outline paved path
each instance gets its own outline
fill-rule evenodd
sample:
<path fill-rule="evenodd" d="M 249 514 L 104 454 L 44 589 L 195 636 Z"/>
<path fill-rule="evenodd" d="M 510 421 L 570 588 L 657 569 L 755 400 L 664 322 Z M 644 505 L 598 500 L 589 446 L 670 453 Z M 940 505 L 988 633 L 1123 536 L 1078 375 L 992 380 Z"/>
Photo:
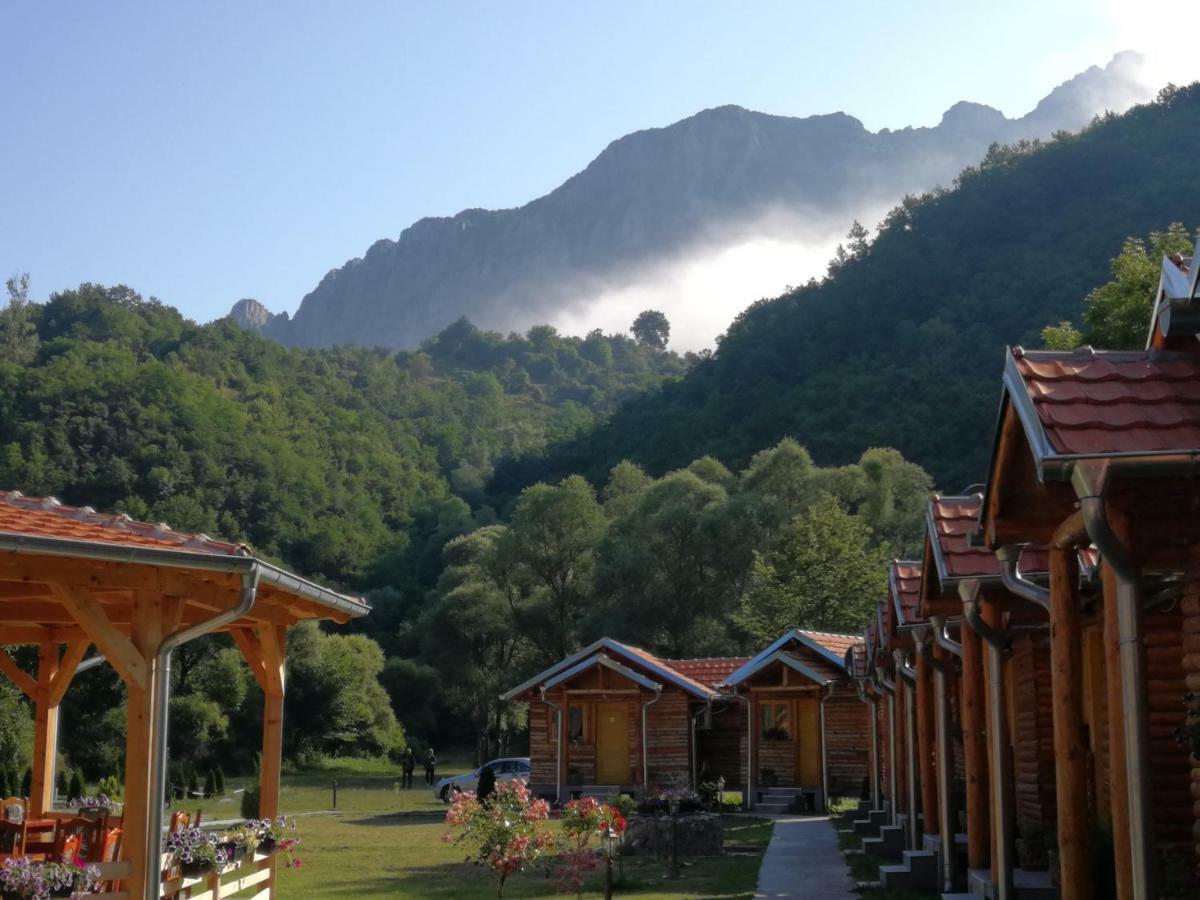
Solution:
<path fill-rule="evenodd" d="M 759 876 L 756 898 L 793 898 L 797 900 L 855 900 L 859 896 L 852 892 L 853 884 L 842 854 L 838 849 L 836 833 L 828 817 L 786 817 L 776 817 L 773 836 L 764 856 Z"/>

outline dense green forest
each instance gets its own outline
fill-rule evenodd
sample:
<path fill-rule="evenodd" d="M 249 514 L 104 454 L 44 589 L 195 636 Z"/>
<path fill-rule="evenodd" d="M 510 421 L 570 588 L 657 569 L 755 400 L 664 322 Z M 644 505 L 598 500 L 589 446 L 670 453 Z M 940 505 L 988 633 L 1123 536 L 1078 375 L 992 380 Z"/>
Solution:
<path fill-rule="evenodd" d="M 1193 221 L 1200 202 L 1200 173 L 1191 157 L 1194 137 L 1200 130 L 1200 85 L 1163 91 L 1157 102 L 1099 120 L 1079 135 L 1060 135 L 1048 143 L 992 148 L 980 165 L 964 171 L 951 189 L 905 199 L 882 223 L 873 241 L 852 243 L 826 278 L 748 308 L 729 328 L 712 357 L 699 363 L 681 380 L 628 404 L 599 428 L 558 448 L 550 457 L 515 462 L 501 467 L 494 489 L 512 493 L 524 485 L 578 471 L 598 479 L 620 459 L 631 459 L 655 474 L 684 465 L 697 454 L 709 453 L 730 465 L 742 465 L 759 449 L 790 435 L 806 446 L 820 464 L 835 465 L 854 460 L 865 446 L 890 445 L 928 470 L 945 490 L 958 490 L 984 477 L 1005 344 L 1038 345 L 1044 324 L 1077 319 L 1087 292 L 1107 279 L 1107 263 L 1128 235 L 1142 235 L 1173 221 Z"/>
<path fill-rule="evenodd" d="M 547 326 L 504 337 L 458 321 L 415 352 L 285 349 L 225 321 L 200 326 L 127 288 L 85 285 L 32 304 L 24 279 L 9 281 L 10 304 L 0 315 L 0 485 L 240 540 L 300 572 L 367 595 L 374 612 L 342 630 L 303 625 L 290 637 L 286 751 L 298 763 L 338 754 L 389 755 L 409 741 L 509 749 L 520 724 L 497 698 L 503 689 L 597 635 L 621 637 L 668 656 L 735 653 L 756 648 L 790 625 L 854 631 L 883 589 L 886 559 L 916 552 L 931 478 L 912 458 L 928 464 L 948 488 L 960 488 L 984 469 L 1004 342 L 1136 347 L 1144 334 L 1160 254 L 1190 244 L 1180 219 L 1200 197 L 1200 183 L 1181 156 L 1200 113 L 1200 88 L 1192 87 L 1048 144 L 994 149 L 950 191 L 907 200 L 890 215 L 873 243 L 857 228 L 830 266 L 829 278 L 746 310 L 706 359 L 667 353 L 669 322 L 648 311 L 626 336 L 563 337 Z M 186 767 L 248 769 L 261 715 L 259 694 L 234 648 L 212 638 L 181 650 L 172 709 L 173 758 Z M 80 675 L 64 702 L 63 762 L 94 778 L 119 771 L 124 688 L 103 666 Z M 0 779 L 24 764 L 29 751 L 29 706 L 0 679 Z"/>

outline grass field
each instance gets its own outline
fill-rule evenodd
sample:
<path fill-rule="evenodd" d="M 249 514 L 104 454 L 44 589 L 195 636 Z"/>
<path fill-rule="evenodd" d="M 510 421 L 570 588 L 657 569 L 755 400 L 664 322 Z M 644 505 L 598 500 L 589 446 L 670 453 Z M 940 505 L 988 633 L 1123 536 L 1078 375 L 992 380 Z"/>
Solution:
<path fill-rule="evenodd" d="M 279 895 L 286 900 L 314 897 L 349 898 L 495 898 L 496 882 L 489 871 L 463 863 L 463 852 L 441 841 L 445 808 L 423 784 L 401 792 L 397 770 L 377 762 L 349 760 L 321 770 L 283 776 L 281 807 L 285 814 L 298 816 L 301 868 L 279 872 Z M 767 821 L 731 815 L 725 819 L 727 853 L 723 857 L 691 860 L 678 879 L 666 879 L 664 865 L 653 859 L 629 857 L 624 860 L 625 880 L 617 894 L 647 898 L 748 897 L 753 894 L 760 862 L 773 827 Z M 203 809 L 205 821 L 238 818 L 241 780 L 231 778 L 226 797 L 175 805 Z M 554 896 L 554 887 L 542 867 L 508 879 L 505 897 Z M 439 776 L 467 770 L 465 763 L 439 769 Z M 599 878 L 589 883 L 587 897 L 601 896 Z M 338 781 L 338 809 L 332 810 L 332 781 Z"/>

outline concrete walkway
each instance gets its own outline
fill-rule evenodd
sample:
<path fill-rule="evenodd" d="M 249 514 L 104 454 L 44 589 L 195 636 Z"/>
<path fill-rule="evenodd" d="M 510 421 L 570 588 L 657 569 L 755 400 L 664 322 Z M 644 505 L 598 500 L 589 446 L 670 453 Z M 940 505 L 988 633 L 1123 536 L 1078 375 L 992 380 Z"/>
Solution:
<path fill-rule="evenodd" d="M 837 837 L 828 817 L 775 817 L 773 836 L 762 861 L 755 898 L 795 898 L 799 900 L 857 900 L 858 895 L 852 892 L 854 885 L 843 857 L 837 846 Z"/>

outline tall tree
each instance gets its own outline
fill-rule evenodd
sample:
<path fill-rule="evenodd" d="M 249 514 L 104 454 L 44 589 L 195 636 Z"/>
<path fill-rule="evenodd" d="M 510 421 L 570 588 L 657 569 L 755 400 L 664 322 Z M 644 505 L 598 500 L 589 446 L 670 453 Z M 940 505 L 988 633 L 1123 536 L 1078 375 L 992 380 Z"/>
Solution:
<path fill-rule="evenodd" d="M 32 361 L 36 355 L 39 343 L 34 308 L 29 298 L 29 273 L 19 274 L 6 279 L 8 306 L 0 315 L 0 359 L 23 366 Z"/>
<path fill-rule="evenodd" d="M 752 582 L 736 618 L 739 623 L 759 643 L 772 640 L 788 628 L 797 627 L 846 632 L 860 631 L 872 605 L 886 588 L 887 552 L 872 543 L 871 529 L 864 521 L 846 512 L 833 496 L 825 495 L 806 513 L 797 517 L 771 550 L 757 555 Z"/>
<path fill-rule="evenodd" d="M 1087 343 L 1103 349 L 1140 349 L 1145 345 L 1163 258 L 1175 254 L 1188 255 L 1192 249 L 1192 238 L 1185 226 L 1179 222 L 1170 224 L 1166 230 L 1152 232 L 1147 240 L 1135 237 L 1126 238 L 1121 253 L 1110 261 L 1111 280 L 1088 293 L 1082 315 L 1083 329 L 1078 329 L 1068 320 L 1042 330 L 1042 342 L 1049 349 L 1070 350 Z"/>
<path fill-rule="evenodd" d="M 658 350 L 665 350 L 669 340 L 670 332 L 670 324 L 665 314 L 657 310 L 645 310 L 637 316 L 630 328 L 638 344 Z"/>
<path fill-rule="evenodd" d="M 507 563 L 527 573 L 536 593 L 535 599 L 543 609 L 543 615 L 530 617 L 543 656 L 548 660 L 560 659 L 573 649 L 577 634 L 578 622 L 590 590 L 593 564 L 593 550 L 607 524 L 592 487 L 580 476 L 570 476 L 557 485 L 538 484 L 526 489 L 520 496 L 507 534 L 503 537 L 501 551 Z"/>

